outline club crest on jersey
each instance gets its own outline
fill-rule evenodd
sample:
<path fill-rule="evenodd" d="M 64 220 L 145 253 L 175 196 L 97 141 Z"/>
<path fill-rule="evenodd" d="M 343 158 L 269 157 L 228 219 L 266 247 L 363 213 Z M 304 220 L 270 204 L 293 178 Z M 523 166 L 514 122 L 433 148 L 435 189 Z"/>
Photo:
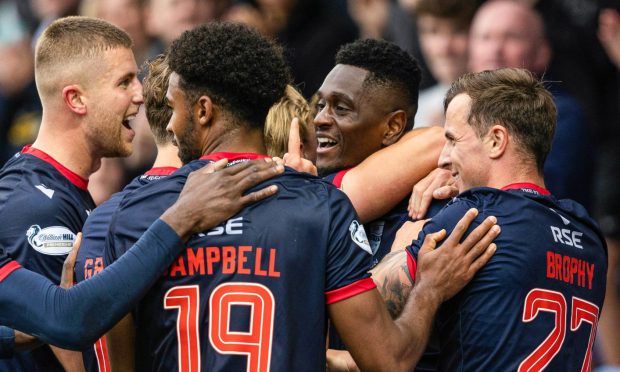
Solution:
<path fill-rule="evenodd" d="M 38 225 L 32 225 L 26 232 L 27 239 L 30 245 L 38 252 L 48 255 L 66 255 L 71 251 L 75 238 L 75 234 L 67 228 L 62 226 L 55 226 L 44 228 L 43 229 Z"/>
<path fill-rule="evenodd" d="M 353 220 L 350 225 L 349 229 L 353 242 L 365 251 L 371 255 L 373 254 L 372 250 L 369 243 L 366 233 L 363 226 L 357 220 Z"/>

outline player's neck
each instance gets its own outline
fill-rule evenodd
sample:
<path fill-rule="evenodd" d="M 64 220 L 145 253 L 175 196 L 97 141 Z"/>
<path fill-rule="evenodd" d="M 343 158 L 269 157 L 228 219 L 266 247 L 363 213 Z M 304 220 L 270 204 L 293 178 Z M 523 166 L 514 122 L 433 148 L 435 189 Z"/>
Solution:
<path fill-rule="evenodd" d="M 75 126 L 65 125 L 52 121 L 47 120 L 44 116 L 36 139 L 32 147 L 43 151 L 65 167 L 86 180 L 101 166 L 101 157 L 94 155 L 88 145 L 84 134 L 79 125 Z"/>
<path fill-rule="evenodd" d="M 502 188 L 505 186 L 516 183 L 530 183 L 545 188 L 544 179 L 543 175 L 538 171 L 536 167 L 530 164 L 525 164 L 521 161 L 517 160 L 511 164 L 504 164 L 495 168 L 490 170 L 489 174 L 491 175 L 489 182 L 489 187 Z"/>
<path fill-rule="evenodd" d="M 163 145 L 157 145 L 157 156 L 153 164 L 153 168 L 166 167 L 173 167 L 180 168 L 182 165 L 182 163 L 178 156 L 178 148 L 170 143 Z"/>
<path fill-rule="evenodd" d="M 202 153 L 206 155 L 218 152 L 251 153 L 262 154 L 267 154 L 266 148 L 264 142 L 264 136 L 262 128 L 251 129 L 243 127 L 228 132 L 224 135 L 215 138 L 204 145 Z"/>

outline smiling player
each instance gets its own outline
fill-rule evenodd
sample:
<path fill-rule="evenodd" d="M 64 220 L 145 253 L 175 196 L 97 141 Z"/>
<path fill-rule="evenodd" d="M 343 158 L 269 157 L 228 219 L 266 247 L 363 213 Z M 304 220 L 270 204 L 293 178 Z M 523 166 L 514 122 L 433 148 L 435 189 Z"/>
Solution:
<path fill-rule="evenodd" d="M 43 115 L 39 133 L 33 145 L 26 147 L 7 162 L 0 172 L 0 242 L 10 257 L 26 268 L 44 275 L 58 285 L 64 258 L 71 249 L 76 233 L 80 231 L 86 218 L 95 205 L 87 189 L 89 176 L 99 168 L 102 157 L 129 156 L 132 151 L 132 141 L 135 134 L 129 125 L 143 101 L 141 85 L 137 78 L 137 66 L 131 49 L 132 41 L 125 32 L 105 21 L 83 17 L 70 17 L 56 20 L 43 33 L 37 43 L 35 61 L 35 75 L 38 92 L 43 106 Z M 46 346 L 35 351 L 30 355 L 19 355 L 20 362 L 14 361 L 0 367 L 15 370 L 39 368 L 49 371 L 63 370 Z M 73 369 L 81 363 L 81 354 L 69 353 L 54 349 L 64 368 Z"/>

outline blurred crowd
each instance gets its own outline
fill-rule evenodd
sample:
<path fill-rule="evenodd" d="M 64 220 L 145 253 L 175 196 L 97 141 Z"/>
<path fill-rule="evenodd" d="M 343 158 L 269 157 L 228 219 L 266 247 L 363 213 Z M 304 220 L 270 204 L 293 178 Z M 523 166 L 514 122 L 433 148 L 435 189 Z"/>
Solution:
<path fill-rule="evenodd" d="M 525 67 L 542 78 L 553 93 L 558 109 L 558 126 L 552 150 L 545 165 L 546 185 L 559 197 L 570 197 L 585 205 L 598 219 L 610 245 L 610 284 L 617 283 L 615 266 L 619 259 L 620 223 L 620 88 L 620 0 L 522 0 L 512 3 L 493 4 L 492 0 L 299 0 L 0 0 L 0 164 L 35 139 L 41 118 L 41 108 L 34 81 L 33 46 L 38 34 L 53 20 L 70 15 L 84 15 L 102 18 L 126 30 L 133 37 L 135 55 L 139 65 L 161 53 L 184 31 L 206 22 L 221 20 L 246 23 L 279 41 L 283 46 L 298 89 L 309 100 L 334 64 L 334 56 L 339 47 L 358 38 L 381 38 L 394 42 L 417 58 L 424 70 L 415 127 L 443 125 L 443 98 L 451 82 L 465 72 L 506 67 Z M 91 178 L 89 188 L 96 202 L 100 203 L 150 166 L 155 156 L 155 146 L 143 112 L 133 125 L 136 134 L 133 156 L 123 159 L 105 159 L 100 170 Z M 601 321 L 601 363 L 620 366 L 620 335 L 606 319 Z M 617 306 L 610 314 L 620 314 L 616 290 L 605 306 Z"/>

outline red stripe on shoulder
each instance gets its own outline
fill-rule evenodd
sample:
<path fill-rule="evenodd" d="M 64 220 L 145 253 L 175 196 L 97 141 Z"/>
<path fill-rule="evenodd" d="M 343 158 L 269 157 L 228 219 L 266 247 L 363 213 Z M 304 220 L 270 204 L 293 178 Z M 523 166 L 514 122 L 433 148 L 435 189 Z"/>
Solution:
<path fill-rule="evenodd" d="M 368 278 L 362 279 L 345 286 L 325 293 L 327 305 L 344 300 L 359 294 L 376 288 L 374 281 L 369 277 Z"/>
<path fill-rule="evenodd" d="M 1 282 L 9 275 L 16 270 L 22 267 L 18 262 L 14 261 L 10 261 L 10 262 L 0 268 L 0 282 Z"/>
<path fill-rule="evenodd" d="M 144 175 L 151 176 L 166 176 L 170 175 L 179 169 L 176 167 L 154 167 L 156 168 L 151 168 L 151 169 L 144 173 Z"/>
<path fill-rule="evenodd" d="M 411 253 L 407 250 L 406 249 L 407 257 L 407 264 L 409 271 L 410 276 L 413 282 L 415 282 L 416 277 L 417 263 L 415 259 Z"/>
<path fill-rule="evenodd" d="M 85 191 L 88 191 L 88 179 L 83 178 L 74 172 L 64 166 L 49 155 L 41 150 L 34 148 L 30 146 L 25 146 L 21 152 L 25 154 L 29 154 L 38 158 L 48 163 L 54 167 L 59 172 L 73 184 L 77 187 Z"/>
<path fill-rule="evenodd" d="M 340 189 L 342 185 L 342 181 L 344 177 L 352 168 L 350 168 L 348 169 L 342 170 L 337 173 L 332 182 L 334 186 L 335 186 Z"/>

